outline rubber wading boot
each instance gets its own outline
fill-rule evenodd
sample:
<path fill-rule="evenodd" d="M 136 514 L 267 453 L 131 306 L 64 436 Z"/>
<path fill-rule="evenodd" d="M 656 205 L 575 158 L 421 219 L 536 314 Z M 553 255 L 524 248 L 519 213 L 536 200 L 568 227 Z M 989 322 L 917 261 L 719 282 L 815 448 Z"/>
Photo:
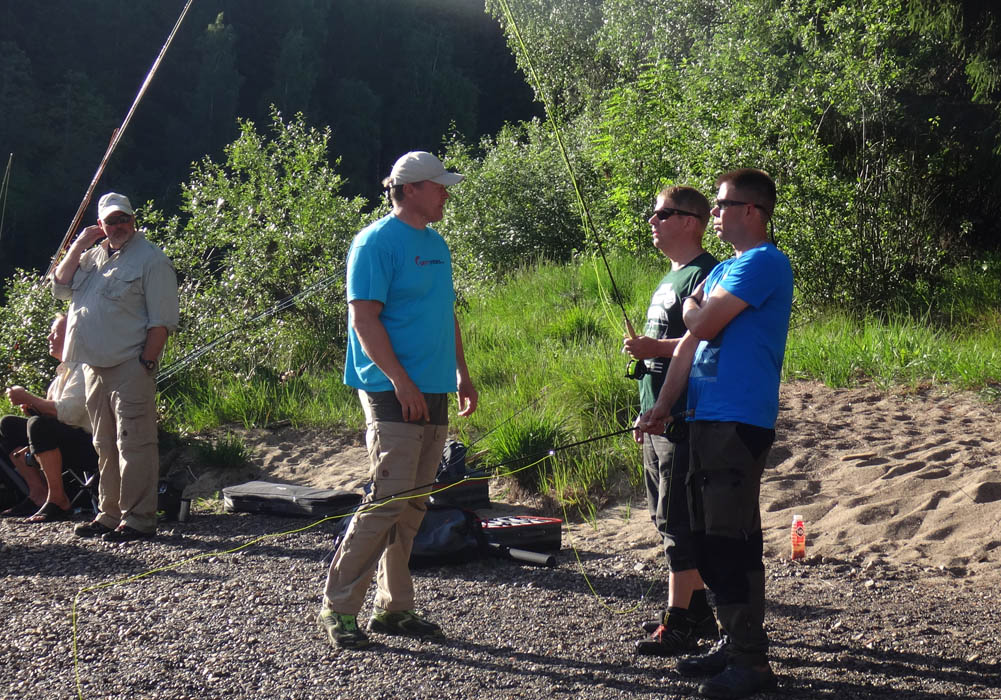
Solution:
<path fill-rule="evenodd" d="M 387 611 L 375 606 L 368 624 L 368 632 L 428 639 L 443 639 L 444 635 L 440 627 L 436 624 L 420 617 L 413 610 L 399 611 Z"/>
<path fill-rule="evenodd" d="M 777 680 L 769 665 L 760 666 L 729 665 L 721 673 L 706 681 L 699 686 L 699 693 L 706 697 L 727 700 L 736 700 L 747 697 L 759 692 L 774 689 L 777 685 Z"/>
<path fill-rule="evenodd" d="M 729 638 L 723 635 L 709 651 L 701 655 L 685 657 L 678 662 L 676 670 L 679 675 L 690 677 L 714 676 L 723 672 L 728 664 L 728 656 Z"/>
<path fill-rule="evenodd" d="M 337 613 L 327 608 L 322 608 L 317 618 L 320 629 L 324 632 L 333 647 L 343 649 L 360 649 L 369 646 L 370 640 L 358 626 L 356 616 Z"/>

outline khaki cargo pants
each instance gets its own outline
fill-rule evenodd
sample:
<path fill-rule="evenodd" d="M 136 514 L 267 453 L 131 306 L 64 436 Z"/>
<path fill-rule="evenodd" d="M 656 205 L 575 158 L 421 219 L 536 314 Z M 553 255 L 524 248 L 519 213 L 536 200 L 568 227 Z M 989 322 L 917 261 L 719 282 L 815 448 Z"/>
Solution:
<path fill-rule="evenodd" d="M 155 396 L 156 386 L 155 373 L 148 370 L 139 362 L 138 357 L 111 368 L 84 367 L 87 410 L 93 426 L 93 440 L 99 463 L 99 512 L 97 520 L 111 529 L 123 524 L 150 534 L 156 530 L 159 466 Z"/>
<path fill-rule="evenodd" d="M 410 610 L 415 607 L 413 584 L 409 569 L 409 560 L 413 542 L 425 514 L 427 494 L 436 475 L 447 434 L 447 394 L 424 394 L 432 417 L 429 422 L 403 422 L 400 405 L 393 392 L 359 392 L 367 424 L 366 440 L 372 472 L 373 488 L 352 520 L 330 566 L 324 593 L 324 606 L 338 613 L 357 615 L 362 606 L 368 588 L 377 567 L 375 606 L 390 611 Z"/>

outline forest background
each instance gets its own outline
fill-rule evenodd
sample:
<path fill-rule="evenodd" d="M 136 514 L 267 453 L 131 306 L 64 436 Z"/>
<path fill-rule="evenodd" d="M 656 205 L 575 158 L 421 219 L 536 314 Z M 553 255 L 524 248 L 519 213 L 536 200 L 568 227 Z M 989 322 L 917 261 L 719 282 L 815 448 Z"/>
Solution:
<path fill-rule="evenodd" d="M 662 268 L 645 223 L 654 194 L 667 183 L 692 184 L 711 194 L 718 173 L 750 164 L 768 170 L 780 185 L 774 230 L 797 275 L 796 316 L 785 373 L 843 383 L 876 376 L 891 381 L 943 381 L 994 392 L 999 382 L 1001 154 L 1001 12 L 990 2 L 897 0 L 863 3 L 829 0 L 467 0 L 287 0 L 198 0 L 97 191 L 116 189 L 143 203 L 139 223 L 176 263 L 181 283 L 182 329 L 170 343 L 160 390 L 166 420 L 178 430 L 200 430 L 227 421 L 351 421 L 350 396 L 338 382 L 344 336 L 343 259 L 353 233 L 386 210 L 377 183 L 400 153 L 419 148 L 441 153 L 449 166 L 465 174 L 439 227 L 452 249 L 469 346 L 481 389 L 502 397 L 467 427 L 501 460 L 620 427 L 635 409 L 635 388 L 621 375 L 619 298 L 636 323 Z M 0 154 L 13 153 L 0 222 L 0 273 L 6 279 L 0 311 L 0 381 L 42 388 L 51 371 L 43 340 L 55 304 L 37 283 L 111 136 L 183 2 L 62 0 L 31 4 L 6 1 L 0 16 Z M 599 450 L 574 458 L 593 466 L 598 485 L 621 460 Z M 592 260 L 599 237 L 612 260 L 616 286 Z M 571 185 L 553 127 L 562 135 L 579 191 Z M 189 361 L 209 340 L 233 339 Z M 595 231 L 583 225 L 579 202 L 586 203 Z M 287 298 L 282 313 L 256 321 Z M 709 239 L 718 257 L 730 253 Z"/>

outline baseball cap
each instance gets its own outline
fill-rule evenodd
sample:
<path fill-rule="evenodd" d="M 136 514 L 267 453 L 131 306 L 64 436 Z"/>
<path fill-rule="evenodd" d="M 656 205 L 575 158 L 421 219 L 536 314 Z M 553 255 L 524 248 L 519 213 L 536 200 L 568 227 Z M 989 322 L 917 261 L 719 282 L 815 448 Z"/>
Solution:
<path fill-rule="evenodd" d="M 122 212 L 132 216 L 136 215 L 127 197 L 117 193 L 112 192 L 104 195 L 100 198 L 98 205 L 98 218 L 103 221 L 108 216 L 115 212 Z"/>
<path fill-rule="evenodd" d="M 441 161 L 431 153 L 422 151 L 412 151 L 400 157 L 395 163 L 389 176 L 381 182 L 386 188 L 428 180 L 444 186 L 455 185 L 464 179 L 463 175 L 447 171 Z"/>

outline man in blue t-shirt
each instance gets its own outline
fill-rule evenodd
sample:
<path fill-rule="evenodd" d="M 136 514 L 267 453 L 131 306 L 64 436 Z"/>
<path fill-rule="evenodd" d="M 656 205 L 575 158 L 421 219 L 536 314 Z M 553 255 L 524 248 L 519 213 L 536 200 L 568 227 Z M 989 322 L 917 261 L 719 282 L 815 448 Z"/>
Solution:
<path fill-rule="evenodd" d="M 413 541 L 424 516 L 427 488 L 435 478 L 447 433 L 448 393 L 458 392 L 459 416 L 471 415 L 479 400 L 465 362 L 459 326 L 455 316 L 450 252 L 444 240 L 429 224 L 441 220 L 448 187 L 461 181 L 464 176 L 446 171 L 440 160 L 428 152 L 410 152 L 398 159 L 383 185 L 388 189 L 393 211 L 357 234 L 349 250 L 347 265 L 347 298 L 349 306 L 349 327 L 344 382 L 358 390 L 365 416 L 373 487 L 365 501 L 377 503 L 356 513 L 334 557 L 328 574 L 318 623 L 335 648 L 359 648 L 369 645 L 368 637 L 358 627 L 356 618 L 374 574 L 378 588 L 368 629 L 372 632 L 427 638 L 443 636 L 438 625 L 416 615 L 413 584 L 408 565 Z"/>
<path fill-rule="evenodd" d="M 665 381 L 654 407 L 640 418 L 639 428 L 655 434 L 662 434 L 674 403 L 687 386 L 690 417 L 691 465 L 689 475 L 689 495 L 698 571 L 714 595 L 721 639 L 709 653 L 680 660 L 677 671 L 686 676 L 712 675 L 699 689 L 703 696 L 738 699 L 775 686 L 776 680 L 767 659 L 768 640 L 764 630 L 764 570 L 759 498 L 761 477 L 774 436 L 780 378 L 792 301 L 792 271 L 787 257 L 768 241 L 767 229 L 776 201 L 775 183 L 761 170 L 743 169 L 726 173 L 717 180 L 718 194 L 712 213 L 717 236 L 734 247 L 735 256 L 718 265 L 683 304 L 683 318 L 688 331 L 676 349 Z"/>

